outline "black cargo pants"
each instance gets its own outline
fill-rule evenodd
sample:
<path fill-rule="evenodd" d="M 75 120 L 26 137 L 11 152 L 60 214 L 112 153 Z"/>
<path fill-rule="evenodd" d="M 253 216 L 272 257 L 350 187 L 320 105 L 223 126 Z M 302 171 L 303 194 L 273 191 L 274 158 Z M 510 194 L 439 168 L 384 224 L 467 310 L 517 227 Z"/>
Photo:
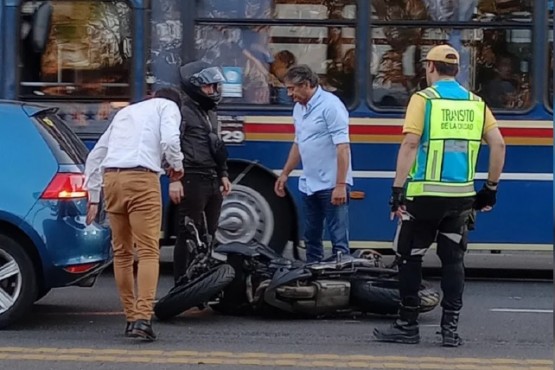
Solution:
<path fill-rule="evenodd" d="M 443 294 L 441 305 L 444 309 L 456 311 L 461 310 L 465 276 L 464 267 L 464 254 L 467 248 L 467 225 L 474 201 L 474 197 L 450 197 L 414 197 L 412 201 L 406 200 L 406 212 L 400 222 L 394 242 L 399 264 L 400 295 L 402 304 L 408 307 L 416 307 L 420 305 L 420 300 L 418 294 L 422 278 L 421 273 L 422 259 L 433 242 L 437 240 L 437 254 L 441 261 L 442 270 L 441 287 Z"/>
<path fill-rule="evenodd" d="M 184 197 L 178 206 L 177 231 L 177 238 L 173 256 L 174 258 L 174 279 L 177 280 L 181 275 L 185 273 L 191 261 L 187 247 L 186 239 L 194 239 L 194 236 L 189 234 L 185 226 L 185 217 L 191 218 L 194 222 L 201 236 L 205 233 L 204 220 L 205 214 L 207 231 L 213 238 L 217 229 L 218 225 L 223 198 L 220 188 L 220 181 L 215 173 L 206 174 L 188 173 L 185 169 L 185 174 L 181 181 L 184 189 Z"/>

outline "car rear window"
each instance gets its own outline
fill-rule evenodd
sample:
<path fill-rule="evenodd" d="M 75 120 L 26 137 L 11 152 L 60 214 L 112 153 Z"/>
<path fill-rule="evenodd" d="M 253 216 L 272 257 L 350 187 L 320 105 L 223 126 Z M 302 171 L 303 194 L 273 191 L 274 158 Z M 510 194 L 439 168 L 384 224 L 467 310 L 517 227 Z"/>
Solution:
<path fill-rule="evenodd" d="M 60 164 L 84 164 L 89 151 L 84 144 L 77 136 L 57 115 L 50 112 L 41 112 L 35 116 L 36 125 L 39 131 L 51 149 L 54 155 Z"/>

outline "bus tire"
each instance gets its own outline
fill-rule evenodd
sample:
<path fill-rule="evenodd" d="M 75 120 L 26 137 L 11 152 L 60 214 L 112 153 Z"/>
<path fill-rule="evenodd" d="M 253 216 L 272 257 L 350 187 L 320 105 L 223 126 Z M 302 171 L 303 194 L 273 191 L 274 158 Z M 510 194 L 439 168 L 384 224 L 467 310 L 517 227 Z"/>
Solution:
<path fill-rule="evenodd" d="M 288 242 L 293 239 L 294 230 L 296 230 L 297 217 L 293 200 L 289 195 L 285 198 L 280 198 L 274 193 L 275 175 L 269 171 L 258 166 L 254 166 L 238 183 L 233 185 L 231 193 L 223 200 L 219 226 L 215 239 L 220 243 L 240 242 L 247 243 L 254 241 L 269 246 L 277 252 L 282 253 Z M 230 166 L 230 178 L 232 182 L 247 165 L 240 162 L 240 165 Z"/>

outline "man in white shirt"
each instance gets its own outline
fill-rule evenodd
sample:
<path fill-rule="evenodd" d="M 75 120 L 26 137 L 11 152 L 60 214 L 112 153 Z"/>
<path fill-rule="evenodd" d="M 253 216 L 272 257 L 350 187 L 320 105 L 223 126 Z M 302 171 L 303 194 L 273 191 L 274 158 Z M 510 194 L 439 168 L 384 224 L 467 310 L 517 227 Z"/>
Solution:
<path fill-rule="evenodd" d="M 125 107 L 115 115 L 108 129 L 101 137 L 87 159 L 85 169 L 85 184 L 89 194 L 89 207 L 86 223 L 91 224 L 97 215 L 102 182 L 104 186 L 105 207 L 111 225 L 115 278 L 127 321 L 125 336 L 154 341 L 156 336 L 152 329 L 151 320 L 159 275 L 159 239 L 162 215 L 161 193 L 159 175 L 165 172 L 161 166 L 163 159 L 168 163 L 170 176 L 174 179 L 180 179 L 183 175 L 182 154 L 180 145 L 181 103 L 180 93 L 173 89 L 164 88 L 157 91 L 154 97 Z M 137 289 L 137 297 L 134 293 L 134 276 L 133 271 L 134 257 L 133 246 L 138 256 Z"/>

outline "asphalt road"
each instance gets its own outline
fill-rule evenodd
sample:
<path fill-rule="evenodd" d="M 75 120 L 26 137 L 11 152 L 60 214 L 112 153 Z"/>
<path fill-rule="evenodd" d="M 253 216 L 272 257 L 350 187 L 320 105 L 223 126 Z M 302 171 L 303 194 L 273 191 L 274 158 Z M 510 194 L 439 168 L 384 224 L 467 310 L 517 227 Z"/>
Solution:
<path fill-rule="evenodd" d="M 22 323 L 2 332 L 0 339 L 0 369 L 187 369 L 289 369 L 293 368 L 444 369 L 553 369 L 553 282 L 467 282 L 465 305 L 460 322 L 460 333 L 466 342 L 461 348 L 449 349 L 439 347 L 438 323 L 441 316 L 438 308 L 420 318 L 422 341 L 417 345 L 384 344 L 372 341 L 371 333 L 374 327 L 388 324 L 392 319 L 381 317 L 345 318 L 329 320 L 274 320 L 251 317 L 225 317 L 208 310 L 200 312 L 193 310 L 168 323 L 153 322 L 159 338 L 155 343 L 137 343 L 122 336 L 124 321 L 111 273 L 106 271 L 93 288 L 64 288 L 53 291 L 36 304 L 34 311 Z M 159 297 L 170 288 L 172 277 L 164 272 L 159 283 Z M 436 287 L 439 281 L 431 281 Z"/>

